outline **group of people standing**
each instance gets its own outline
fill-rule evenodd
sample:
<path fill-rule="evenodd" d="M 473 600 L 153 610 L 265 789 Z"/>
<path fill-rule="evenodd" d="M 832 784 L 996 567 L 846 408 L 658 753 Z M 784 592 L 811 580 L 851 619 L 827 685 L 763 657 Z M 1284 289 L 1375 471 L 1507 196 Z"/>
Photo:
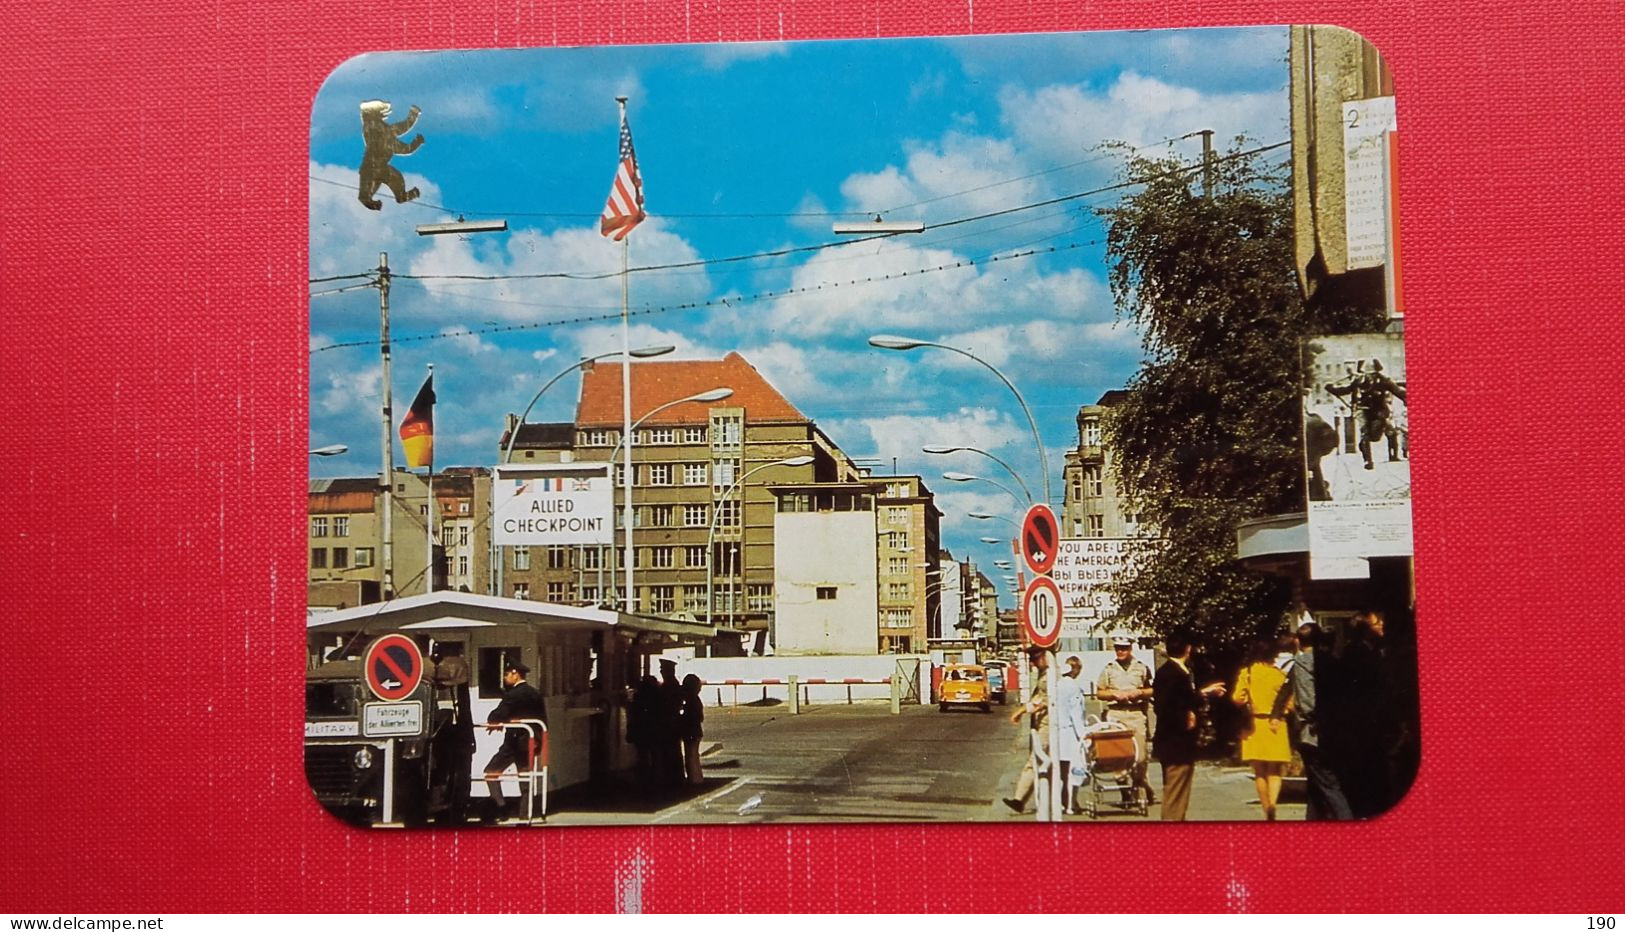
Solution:
<path fill-rule="evenodd" d="M 627 714 L 626 738 L 637 750 L 637 778 L 639 786 L 645 790 L 670 789 L 684 785 L 699 786 L 703 781 L 699 749 L 703 733 L 704 705 L 701 696 L 702 680 L 692 673 L 678 681 L 675 661 L 663 658 L 660 662 L 661 678 L 646 674 L 636 687 Z"/>
<path fill-rule="evenodd" d="M 1338 657 L 1328 652 L 1326 635 L 1314 621 L 1304 620 L 1293 633 L 1274 640 L 1258 639 L 1231 687 L 1215 681 L 1198 688 L 1190 668 L 1191 640 L 1183 631 L 1170 634 L 1166 640 L 1168 660 L 1158 669 L 1153 688 L 1158 725 L 1153 750 L 1163 769 L 1163 820 L 1184 820 L 1198 749 L 1199 712 L 1205 699 L 1229 696 L 1242 715 L 1240 757 L 1251 769 L 1264 820 L 1275 821 L 1284 774 L 1295 750 L 1302 761 L 1308 796 L 1307 820 L 1345 820 L 1375 816 L 1397 801 L 1404 775 L 1396 756 L 1408 738 L 1400 716 L 1392 714 L 1393 697 L 1387 683 L 1382 650 L 1384 623 L 1381 612 L 1363 611 L 1351 621 L 1348 643 Z"/>

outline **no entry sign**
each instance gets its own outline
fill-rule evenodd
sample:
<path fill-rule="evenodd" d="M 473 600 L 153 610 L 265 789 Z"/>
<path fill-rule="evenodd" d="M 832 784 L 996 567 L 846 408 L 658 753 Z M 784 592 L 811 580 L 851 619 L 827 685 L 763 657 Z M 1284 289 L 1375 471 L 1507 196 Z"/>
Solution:
<path fill-rule="evenodd" d="M 1052 510 L 1045 504 L 1035 504 L 1027 512 L 1022 523 L 1020 542 L 1022 555 L 1029 569 L 1037 575 L 1046 575 L 1056 562 L 1060 538 L 1058 522 Z"/>
<path fill-rule="evenodd" d="M 421 682 L 424 664 L 422 654 L 414 641 L 402 634 L 390 634 L 376 640 L 368 647 L 364 660 L 365 677 L 370 690 L 379 698 L 388 702 L 398 701 L 411 694 Z"/>
<path fill-rule="evenodd" d="M 1051 648 L 1059 638 L 1062 624 L 1062 602 L 1058 586 L 1047 576 L 1037 576 L 1028 585 L 1025 591 L 1022 604 L 1022 621 L 1029 639 L 1033 645 L 1043 648 Z"/>

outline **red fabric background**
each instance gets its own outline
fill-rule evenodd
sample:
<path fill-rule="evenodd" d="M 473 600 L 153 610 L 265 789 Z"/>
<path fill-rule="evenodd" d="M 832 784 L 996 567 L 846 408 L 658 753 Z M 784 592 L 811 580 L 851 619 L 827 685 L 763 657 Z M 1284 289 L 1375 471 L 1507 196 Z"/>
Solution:
<path fill-rule="evenodd" d="M 642 852 L 644 910 L 1620 910 L 1625 907 L 1625 651 L 1621 627 L 1625 352 L 1621 142 L 1625 135 L 1625 9 L 1618 0 L 1518 3 L 1255 0 L 840 3 L 823 0 L 580 0 L 557 2 L 230 3 L 5 3 L 0 271 L 7 476 L 1 493 L 5 654 L 0 911 L 613 910 L 618 866 Z M 465 833 L 454 841 L 401 832 L 355 833 L 326 816 L 308 796 L 300 764 L 301 642 L 306 411 L 308 111 L 330 69 L 362 50 L 1003 32 L 1303 22 L 1330 22 L 1360 30 L 1390 57 L 1400 94 L 1410 376 L 1416 392 L 1414 482 L 1424 715 L 1424 768 L 1413 794 L 1384 820 L 1358 825 L 747 827 Z M 1060 859 L 1066 882 L 1033 883 L 1031 865 Z"/>

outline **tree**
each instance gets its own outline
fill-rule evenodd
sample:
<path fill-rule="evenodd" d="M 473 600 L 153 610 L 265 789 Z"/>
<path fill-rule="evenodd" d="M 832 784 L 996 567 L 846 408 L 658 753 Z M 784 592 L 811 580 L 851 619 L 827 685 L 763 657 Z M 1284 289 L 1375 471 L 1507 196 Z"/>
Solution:
<path fill-rule="evenodd" d="M 1379 330 L 1385 321 L 1381 309 L 1310 306 L 1302 297 L 1294 270 L 1291 198 L 1283 167 L 1240 140 L 1210 165 L 1211 195 L 1201 191 L 1203 173 L 1172 158 L 1126 157 L 1125 179 L 1143 187 L 1097 213 L 1106 221 L 1109 282 L 1121 316 L 1139 325 L 1146 358 L 1129 384 L 1126 401 L 1110 408 L 1104 422 L 1106 440 L 1115 451 L 1118 487 L 1129 511 L 1160 532 L 1160 540 L 1137 549 L 1132 564 L 1115 585 L 1120 611 L 1156 633 L 1186 626 L 1216 646 L 1237 646 L 1259 633 L 1274 632 L 1291 596 L 1285 580 L 1243 570 L 1235 559 L 1235 531 L 1239 521 L 1304 509 L 1304 473 L 1300 442 L 1299 340 L 1308 335 Z"/>

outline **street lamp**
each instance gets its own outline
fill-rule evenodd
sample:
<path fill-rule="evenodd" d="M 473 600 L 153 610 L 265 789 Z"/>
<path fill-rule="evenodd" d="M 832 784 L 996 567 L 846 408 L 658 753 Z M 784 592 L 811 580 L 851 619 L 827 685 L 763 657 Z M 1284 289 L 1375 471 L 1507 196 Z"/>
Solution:
<path fill-rule="evenodd" d="M 341 455 L 348 451 L 348 446 L 344 444 L 331 444 L 309 450 L 309 455 L 327 457 Z"/>
<path fill-rule="evenodd" d="M 1012 489 L 992 479 L 962 472 L 950 471 L 942 474 L 944 479 L 955 482 L 963 482 L 982 481 L 998 487 L 1016 500 L 1019 506 L 1022 501 L 1022 497 L 1016 494 Z M 1026 501 L 1031 504 L 1030 495 Z"/>
<path fill-rule="evenodd" d="M 548 380 L 532 398 L 519 416 L 510 433 L 501 458 L 502 465 L 509 463 L 520 430 L 529 414 L 545 393 L 554 385 L 568 375 L 594 362 L 611 357 L 623 355 L 623 351 L 617 350 L 584 358 L 566 368 Z M 674 346 L 661 345 L 643 347 L 624 352 L 624 354 L 636 358 L 648 358 L 664 355 L 674 351 Z M 496 594 L 501 596 L 505 566 L 502 559 L 496 559 L 497 547 L 492 534 L 491 549 L 496 566 L 495 573 Z M 610 479 L 613 485 L 613 474 Z"/>
<path fill-rule="evenodd" d="M 612 450 L 609 459 L 611 474 L 613 478 L 616 458 L 632 434 L 646 421 L 658 413 L 685 403 L 708 403 L 725 399 L 734 394 L 731 387 L 719 387 L 661 404 L 633 422 Z M 626 464 L 623 475 L 625 490 L 625 531 L 624 560 L 626 572 L 625 612 L 633 612 L 634 584 L 634 567 L 632 499 L 632 465 L 629 460 Z M 612 560 L 610 582 L 612 589 L 617 579 Z"/>
<path fill-rule="evenodd" d="M 970 518 L 981 520 L 998 520 L 1011 525 L 1019 531 L 1021 524 L 1007 517 L 986 512 L 977 511 L 967 513 Z"/>
<path fill-rule="evenodd" d="M 714 591 L 714 543 L 720 509 L 714 509 L 708 530 L 707 547 L 707 595 L 706 616 L 708 621 L 714 619 L 715 612 Z M 799 467 L 813 463 L 816 458 L 810 455 L 800 455 L 757 465 L 744 472 L 727 487 L 718 499 L 718 503 L 725 502 L 733 490 L 758 471 L 775 466 Z M 743 504 L 741 495 L 741 543 L 743 536 Z M 730 619 L 732 612 L 732 603 L 730 603 Z"/>
<path fill-rule="evenodd" d="M 913 233 L 922 233 L 925 228 L 924 222 L 917 220 L 885 220 L 877 214 L 870 220 L 859 222 L 835 222 L 832 226 L 832 233 L 839 235 L 851 235 Z"/>
<path fill-rule="evenodd" d="M 1050 501 L 1050 480 L 1046 454 L 1037 425 L 1026 402 L 1014 385 L 1003 373 L 991 364 L 966 350 L 940 343 L 895 335 L 876 335 L 869 338 L 868 343 L 878 348 L 901 351 L 924 347 L 938 348 L 964 356 L 980 364 L 992 372 L 1011 390 L 1028 420 L 1036 445 L 1044 482 L 1044 500 L 1046 504 Z"/>
<path fill-rule="evenodd" d="M 533 397 L 520 415 L 510 436 L 503 455 L 502 462 L 507 463 L 511 461 L 511 455 L 520 427 L 524 425 L 525 419 L 546 391 L 567 375 L 594 362 L 611 357 L 623 355 L 623 351 L 617 350 L 585 358 L 565 369 L 550 379 Z M 675 351 L 675 346 L 664 345 L 644 347 L 628 351 L 624 354 L 636 358 L 648 358 L 664 355 Z"/>
<path fill-rule="evenodd" d="M 990 459 L 1005 469 L 1015 480 L 1022 490 L 1029 505 L 1033 502 L 1032 495 L 1018 473 L 1006 462 L 988 451 L 973 447 L 957 446 L 928 446 L 921 448 L 924 453 L 936 455 L 945 455 L 957 452 L 970 452 L 978 454 Z"/>

